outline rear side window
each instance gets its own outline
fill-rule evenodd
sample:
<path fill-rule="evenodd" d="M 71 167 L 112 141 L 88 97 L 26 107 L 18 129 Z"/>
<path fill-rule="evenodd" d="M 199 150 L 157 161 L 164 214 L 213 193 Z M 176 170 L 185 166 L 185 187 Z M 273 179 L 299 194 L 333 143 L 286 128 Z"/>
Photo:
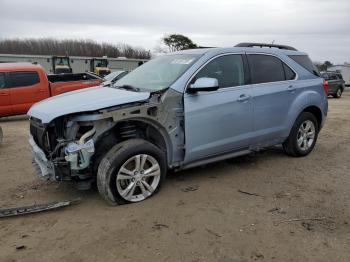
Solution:
<path fill-rule="evenodd" d="M 272 82 L 283 81 L 285 80 L 285 75 L 284 68 L 283 64 L 281 60 L 273 56 L 265 55 L 248 55 L 248 59 L 251 73 L 252 83 L 253 84 Z"/>
<path fill-rule="evenodd" d="M 0 88 L 5 88 L 6 87 L 5 74 L 4 73 L 0 73 Z"/>
<path fill-rule="evenodd" d="M 9 75 L 10 83 L 10 87 L 19 87 L 30 86 L 36 84 L 40 82 L 39 76 L 37 72 L 10 72 Z"/>
<path fill-rule="evenodd" d="M 310 59 L 307 55 L 290 55 L 288 56 L 292 59 L 307 70 L 311 73 L 315 75 L 316 76 L 320 76 L 319 72 L 315 65 L 314 65 Z"/>

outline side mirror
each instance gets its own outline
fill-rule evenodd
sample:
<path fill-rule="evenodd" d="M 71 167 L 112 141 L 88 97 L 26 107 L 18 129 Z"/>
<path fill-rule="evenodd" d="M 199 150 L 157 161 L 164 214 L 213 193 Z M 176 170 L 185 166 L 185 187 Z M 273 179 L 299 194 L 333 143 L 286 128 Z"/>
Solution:
<path fill-rule="evenodd" d="M 187 89 L 188 92 L 190 93 L 194 93 L 200 91 L 213 91 L 218 90 L 219 86 L 218 81 L 216 78 L 211 78 L 203 77 L 198 79 L 197 79 L 194 84 L 191 84 Z"/>

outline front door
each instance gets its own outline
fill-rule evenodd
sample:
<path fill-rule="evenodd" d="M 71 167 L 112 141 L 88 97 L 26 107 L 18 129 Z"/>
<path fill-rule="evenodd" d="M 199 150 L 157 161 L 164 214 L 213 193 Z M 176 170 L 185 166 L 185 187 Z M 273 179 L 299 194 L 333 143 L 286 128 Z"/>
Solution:
<path fill-rule="evenodd" d="M 231 54 L 217 57 L 212 60 L 203 67 L 195 76 L 190 83 L 192 83 L 197 79 L 202 77 L 217 78 L 219 85 L 219 89 L 215 91 L 198 92 L 193 94 L 185 93 L 184 97 L 185 119 L 186 152 L 185 157 L 186 163 L 212 156 L 245 148 L 249 146 L 252 132 L 252 106 L 251 99 L 252 95 L 250 86 L 246 84 L 245 68 L 242 55 Z"/>

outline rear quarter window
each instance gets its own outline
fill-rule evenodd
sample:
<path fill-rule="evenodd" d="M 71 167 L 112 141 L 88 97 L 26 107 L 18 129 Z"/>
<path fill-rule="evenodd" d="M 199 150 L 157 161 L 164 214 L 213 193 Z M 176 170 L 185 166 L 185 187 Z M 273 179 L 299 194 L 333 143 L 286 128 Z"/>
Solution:
<path fill-rule="evenodd" d="M 11 72 L 9 73 L 10 87 L 20 87 L 31 86 L 36 84 L 40 82 L 40 80 L 39 76 L 37 72 Z"/>
<path fill-rule="evenodd" d="M 310 58 L 306 55 L 290 55 L 288 56 L 301 66 L 303 67 L 308 71 L 316 76 L 320 77 L 320 74 L 318 70 L 314 64 L 312 62 Z"/>
<path fill-rule="evenodd" d="M 286 80 L 294 80 L 296 78 L 296 74 L 290 67 L 283 63 L 284 70 L 285 72 L 285 76 Z"/>

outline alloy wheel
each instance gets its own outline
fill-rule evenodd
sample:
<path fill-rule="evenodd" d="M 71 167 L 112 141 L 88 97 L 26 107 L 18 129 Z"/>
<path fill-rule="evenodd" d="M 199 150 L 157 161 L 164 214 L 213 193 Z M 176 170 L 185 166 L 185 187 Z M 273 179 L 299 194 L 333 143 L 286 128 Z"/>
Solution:
<path fill-rule="evenodd" d="M 342 90 L 339 88 L 337 91 L 337 97 L 341 97 L 342 93 Z"/>
<path fill-rule="evenodd" d="M 159 164 L 155 158 L 149 155 L 145 154 L 139 154 L 129 158 L 120 168 L 116 177 L 116 184 L 118 193 L 126 200 L 132 202 L 138 202 L 143 200 L 147 198 L 152 195 L 157 188 L 159 184 L 161 175 L 161 170 Z"/>
<path fill-rule="evenodd" d="M 305 120 L 300 126 L 297 135 L 297 142 L 298 146 L 302 151 L 306 151 L 313 145 L 315 138 L 315 124 L 310 120 Z"/>

